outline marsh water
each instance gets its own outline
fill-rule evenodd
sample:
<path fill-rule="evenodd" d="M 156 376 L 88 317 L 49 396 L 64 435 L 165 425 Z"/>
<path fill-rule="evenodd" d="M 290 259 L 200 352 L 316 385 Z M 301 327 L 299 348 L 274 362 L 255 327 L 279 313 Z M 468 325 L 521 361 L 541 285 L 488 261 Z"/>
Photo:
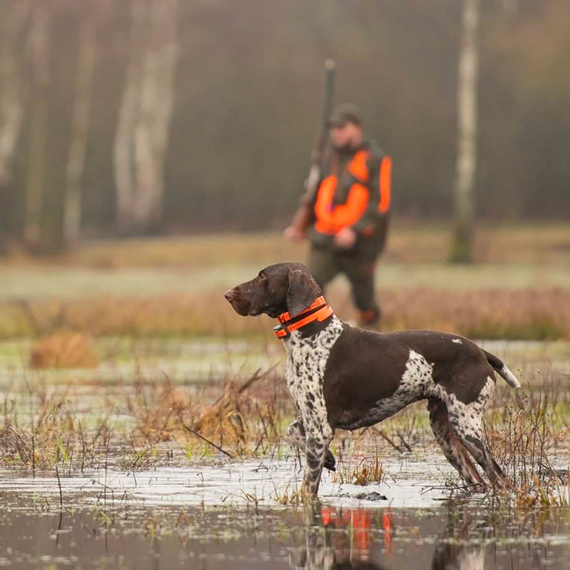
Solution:
<path fill-rule="evenodd" d="M 23 380 L 38 378 L 46 384 L 87 383 L 92 385 L 94 380 L 101 383 L 131 383 L 134 375 L 150 381 L 167 378 L 175 382 L 185 384 L 193 384 L 211 381 L 220 383 L 224 379 L 238 375 L 244 377 L 260 369 L 264 370 L 284 362 L 284 353 L 280 344 L 272 342 L 261 342 L 257 339 L 234 340 L 214 338 L 174 339 L 140 339 L 100 338 L 97 342 L 101 358 L 97 368 L 31 371 L 27 365 L 33 343 L 30 339 L 0 341 L 0 387 L 5 389 L 12 386 L 24 388 Z M 510 363 L 516 363 L 516 370 L 522 381 L 537 374 L 545 378 L 557 373 L 566 377 L 570 374 L 570 343 L 562 341 L 500 341 L 478 341 L 479 345 Z"/>
<path fill-rule="evenodd" d="M 238 508 L 215 506 L 170 507 L 152 506 L 125 501 L 108 506 L 74 501 L 62 510 L 37 495 L 9 491 L 2 493 L 2 511 L 0 515 L 0 566 L 18 568 L 114 568 L 159 569 L 184 568 L 216 570 L 261 568 L 280 569 L 433 569 L 454 568 L 467 570 L 498 569 L 565 569 L 570 567 L 570 514 L 568 509 L 535 510 L 525 516 L 451 501 L 433 508 L 339 507 L 323 504 L 310 509 L 273 509 L 248 505 Z"/>
<path fill-rule="evenodd" d="M 48 473 L 34 478 L 4 471 L 0 476 L 0 566 L 20 568 L 190 568 L 214 570 L 231 568 L 312 569 L 402 569 L 453 568 L 472 570 L 488 568 L 521 569 L 570 568 L 570 508 L 518 509 L 504 503 L 494 504 L 486 496 L 466 496 L 441 484 L 451 469 L 440 455 L 425 457 L 387 460 L 383 467 L 393 475 L 390 479 L 364 486 L 344 483 L 328 472 L 324 477 L 319 504 L 307 507 L 292 501 L 300 485 L 300 467 L 296 458 L 237 461 L 213 461 L 192 467 L 174 466 L 131 472 L 108 468 L 69 477 Z"/>
<path fill-rule="evenodd" d="M 0 567 L 24 568 L 248 569 L 252 568 L 287 569 L 495 569 L 570 568 L 570 508 L 564 507 L 516 506 L 477 495 L 467 497 L 448 484 L 453 470 L 440 453 L 413 452 L 381 458 L 386 478 L 363 485 L 348 484 L 337 474 L 325 474 L 318 504 L 307 508 L 297 502 L 301 476 L 300 463 L 295 453 L 244 461 L 213 457 L 174 460 L 139 469 L 123 470 L 110 449 L 109 458 L 96 469 L 68 472 L 9 470 L 0 473 Z M 0 383 L 6 397 L 20 400 L 19 418 L 23 422 L 36 385 L 54 391 L 63 390 L 74 403 L 73 414 L 85 420 L 103 414 L 118 393 L 114 388 L 131 385 L 135 376 L 151 383 L 166 376 L 189 392 L 238 374 L 242 377 L 282 362 L 282 352 L 250 342 L 224 343 L 217 341 L 123 343 L 110 338 L 102 342 L 107 356 L 95 370 L 31 371 L 25 365 L 30 344 L 24 340 L 0 345 Z M 567 343 L 494 343 L 483 345 L 508 360 L 518 362 L 521 378 L 537 374 L 569 378 L 570 360 Z M 553 466 L 566 471 L 570 463 L 565 455 Z M 561 488 L 567 504 L 570 489 Z"/>

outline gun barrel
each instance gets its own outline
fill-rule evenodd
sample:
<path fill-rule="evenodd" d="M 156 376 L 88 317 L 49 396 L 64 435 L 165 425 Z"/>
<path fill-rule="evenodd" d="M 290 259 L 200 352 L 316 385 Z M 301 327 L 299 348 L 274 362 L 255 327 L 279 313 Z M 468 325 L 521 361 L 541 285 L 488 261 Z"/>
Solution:
<path fill-rule="evenodd" d="M 290 226 L 298 230 L 299 232 L 304 233 L 309 225 L 312 215 L 312 202 L 318 190 L 318 187 L 321 176 L 321 165 L 328 141 L 328 124 L 332 109 L 335 66 L 335 62 L 332 59 L 327 59 L 324 64 L 325 70 L 325 83 L 318 136 L 312 154 L 309 175 L 306 181 L 306 191 L 301 200 L 300 205 L 294 217 Z"/>
<path fill-rule="evenodd" d="M 332 59 L 327 59 L 324 64 L 325 70 L 325 87 L 323 96 L 323 100 L 321 112 L 321 120 L 319 136 L 317 147 L 317 151 L 321 153 L 324 151 L 328 140 L 328 123 L 332 110 L 334 83 L 334 79 L 336 64 Z"/>

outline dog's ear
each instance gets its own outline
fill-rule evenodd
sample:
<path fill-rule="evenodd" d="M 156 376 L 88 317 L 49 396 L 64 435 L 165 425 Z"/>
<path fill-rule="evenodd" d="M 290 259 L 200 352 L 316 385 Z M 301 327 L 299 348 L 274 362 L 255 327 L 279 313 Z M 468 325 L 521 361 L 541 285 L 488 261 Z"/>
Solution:
<path fill-rule="evenodd" d="M 321 290 L 311 274 L 307 271 L 305 267 L 299 264 L 299 266 L 289 267 L 288 278 L 289 282 L 286 297 L 288 311 L 291 318 L 296 316 L 308 307 L 317 297 L 321 295 Z"/>

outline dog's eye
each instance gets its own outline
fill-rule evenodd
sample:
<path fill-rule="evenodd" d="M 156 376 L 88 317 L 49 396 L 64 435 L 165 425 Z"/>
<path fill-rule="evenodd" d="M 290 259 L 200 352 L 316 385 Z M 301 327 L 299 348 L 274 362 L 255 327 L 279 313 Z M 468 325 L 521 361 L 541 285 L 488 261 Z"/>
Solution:
<path fill-rule="evenodd" d="M 266 275 L 262 272 L 260 272 L 258 276 L 258 280 L 262 282 L 265 281 L 267 281 L 267 279 Z"/>

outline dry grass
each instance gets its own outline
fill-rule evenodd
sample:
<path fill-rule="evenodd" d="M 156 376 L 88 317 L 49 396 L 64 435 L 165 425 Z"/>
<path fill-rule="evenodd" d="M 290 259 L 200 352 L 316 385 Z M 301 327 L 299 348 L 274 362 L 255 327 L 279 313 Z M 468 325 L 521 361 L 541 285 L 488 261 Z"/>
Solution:
<path fill-rule="evenodd" d="M 30 366 L 32 369 L 67 368 L 93 368 L 97 366 L 99 362 L 99 355 L 93 339 L 89 335 L 68 331 L 61 331 L 39 339 L 32 348 L 30 359 Z"/>
<path fill-rule="evenodd" d="M 136 425 L 130 435 L 135 446 L 154 445 L 165 442 L 188 442 L 199 443 L 201 447 L 210 445 L 212 449 L 233 457 L 259 456 L 269 453 L 280 444 L 283 419 L 292 417 L 292 405 L 289 398 L 285 398 L 283 383 L 273 375 L 257 373 L 243 382 L 233 379 L 227 379 L 223 386 L 216 386 L 206 390 L 199 397 L 191 398 L 185 389 L 165 379 L 163 383 L 147 385 L 136 380 L 133 392 L 126 395 L 126 406 Z"/>
<path fill-rule="evenodd" d="M 108 450 L 112 436 L 112 432 L 109 426 L 110 410 L 96 426 L 86 430 L 74 411 L 66 391 L 49 395 L 45 389 L 39 389 L 30 399 L 29 415 L 25 421 L 21 419 L 16 400 L 12 398 L 4 400 L 3 408 L 4 424 L 0 429 L 0 461 L 3 466 L 35 472 L 39 470 L 49 470 L 59 466 L 71 471 L 99 465 L 104 451 Z"/>
<path fill-rule="evenodd" d="M 333 481 L 343 484 L 352 484 L 360 486 L 364 486 L 370 483 L 375 484 L 381 484 L 387 476 L 377 453 L 373 456 L 369 455 L 362 457 L 354 464 L 354 462 L 343 462 L 338 464 L 337 471 L 333 477 Z"/>
<path fill-rule="evenodd" d="M 17 289 L 12 280 L 5 295 L 16 296 L 23 278 L 31 281 L 20 303 L 3 301 L 0 287 L 0 338 L 9 338 L 53 334 L 63 328 L 85 334 L 145 337 L 216 335 L 270 334 L 269 322 L 238 318 L 221 296 L 224 290 L 234 283 L 235 268 L 256 267 L 286 259 L 306 259 L 307 246 L 287 243 L 279 234 L 259 234 L 207 236 L 100 242 L 85 245 L 61 258 L 39 261 L 17 255 L 1 262 L 0 268 L 9 276 L 10 269 L 30 266 L 17 274 Z M 481 225 L 477 238 L 476 257 L 483 265 L 472 268 L 451 267 L 446 264 L 450 235 L 446 225 L 409 222 L 395 220 L 389 246 L 379 267 L 379 299 L 385 311 L 384 329 L 433 328 L 451 331 L 477 338 L 546 339 L 570 339 L 570 286 L 565 284 L 566 273 L 570 284 L 570 225 L 532 224 L 512 226 Z M 58 268 L 98 268 L 105 276 L 114 277 L 115 269 L 156 268 L 154 273 L 147 272 L 141 277 L 145 282 L 136 287 L 138 273 L 102 281 L 117 294 L 103 295 L 88 286 L 91 277 L 80 276 L 75 284 L 81 296 L 67 295 L 66 281 L 57 282 Z M 161 268 L 193 270 L 212 274 L 190 293 L 176 292 L 192 285 L 191 277 L 178 287 L 179 276 L 170 273 L 169 290 L 162 288 Z M 330 301 L 341 318 L 354 319 L 352 304 L 345 289 L 332 288 L 329 294 Z M 42 290 L 42 274 L 51 285 L 49 298 Z M 121 295 L 121 279 L 126 279 L 128 286 Z"/>
<path fill-rule="evenodd" d="M 279 232 L 259 232 L 247 234 L 222 234 L 122 240 L 123 241 L 104 240 L 84 244 L 79 248 L 63 256 L 41 261 L 45 265 L 61 265 L 109 269 L 143 267 L 199 267 L 232 264 L 264 264 L 281 259 L 302 259 L 306 257 L 306 244 L 299 245 L 286 242 Z M 488 222 L 480 222 L 475 243 L 475 259 L 482 263 L 552 263 L 567 262 L 570 251 L 570 233 L 568 224 L 554 222 L 508 224 Z M 410 264 L 430 262 L 445 262 L 449 254 L 452 223 L 396 219 L 392 221 L 389 246 L 385 256 L 387 260 Z M 24 266 L 38 263 L 38 259 L 27 257 L 22 251 L 15 251 L 3 264 L 11 266 Z"/>
<path fill-rule="evenodd" d="M 391 330 L 396 330 L 412 328 L 430 328 L 453 332 L 472 338 L 481 339 L 545 339 L 570 338 L 570 289 L 554 289 L 537 292 L 532 290 L 502 290 L 452 291 L 421 289 L 409 291 L 381 291 L 379 298 L 385 311 L 384 328 Z"/>
<path fill-rule="evenodd" d="M 514 496 L 517 508 L 525 508 L 539 506 L 567 506 L 570 499 L 570 471 L 560 468 L 561 459 L 568 456 L 569 451 L 568 444 L 570 437 L 570 402 L 567 382 L 563 384 L 550 384 L 540 391 L 528 391 L 522 395 L 516 392 L 505 392 L 500 399 L 501 404 L 491 416 L 488 431 L 488 438 L 493 453 L 503 467 L 510 483 L 506 498 L 510 500 Z"/>
<path fill-rule="evenodd" d="M 73 394 L 68 390 L 53 390 L 49 394 L 45 387 L 30 390 L 29 414 L 24 415 L 14 396 L 6 395 L 3 408 L 4 424 L 0 429 L 0 465 L 5 468 L 34 471 L 52 470 L 69 475 L 86 468 L 100 469 L 111 463 L 127 470 L 146 469 L 175 461 L 204 462 L 207 457 L 217 458 L 280 457 L 296 453 L 284 438 L 287 426 L 294 416 L 293 402 L 286 396 L 283 379 L 271 373 L 246 379 L 228 378 L 222 388 L 214 385 L 195 395 L 166 379 L 162 382 L 147 384 L 139 377 L 118 392 L 109 392 L 105 409 L 80 420 Z M 493 409 L 488 414 L 488 436 L 493 451 L 512 483 L 507 493 L 490 493 L 489 498 L 499 504 L 513 504 L 519 509 L 568 504 L 568 474 L 557 470 L 559 459 L 569 457 L 570 403 L 567 379 L 561 383 L 548 382 L 532 392 L 527 386 L 521 393 L 501 387 Z M 436 447 L 426 420 L 426 410 L 424 405 L 411 407 L 376 428 L 341 435 L 333 441 L 333 450 L 337 458 L 337 482 L 360 485 L 382 482 L 388 476 L 381 461 L 389 455 L 431 453 Z M 289 504 L 299 500 L 294 494 L 281 499 Z M 114 417 L 130 417 L 131 421 L 119 424 Z"/>
<path fill-rule="evenodd" d="M 522 290 L 487 290 L 461 291 L 421 288 L 423 289 L 379 290 L 378 297 L 384 311 L 383 330 L 396 330 L 420 328 L 438 329 L 481 339 L 535 339 L 539 340 L 570 339 L 570 289 Z M 272 321 L 264 317 L 260 319 L 247 319 L 236 316 L 219 292 L 143 297 L 102 297 L 86 300 L 73 300 L 65 302 L 37 301 L 31 304 L 37 320 L 48 324 L 58 312 L 65 314 L 64 322 L 59 324 L 65 329 L 95 336 L 165 337 L 172 336 L 215 336 L 220 337 L 250 335 L 271 337 Z M 5 326 L 0 329 L 0 338 L 24 337 L 35 334 L 34 326 L 18 305 L 0 305 L 0 314 Z M 334 290 L 328 297 L 338 316 L 349 321 L 356 321 L 356 315 L 347 293 Z"/>

